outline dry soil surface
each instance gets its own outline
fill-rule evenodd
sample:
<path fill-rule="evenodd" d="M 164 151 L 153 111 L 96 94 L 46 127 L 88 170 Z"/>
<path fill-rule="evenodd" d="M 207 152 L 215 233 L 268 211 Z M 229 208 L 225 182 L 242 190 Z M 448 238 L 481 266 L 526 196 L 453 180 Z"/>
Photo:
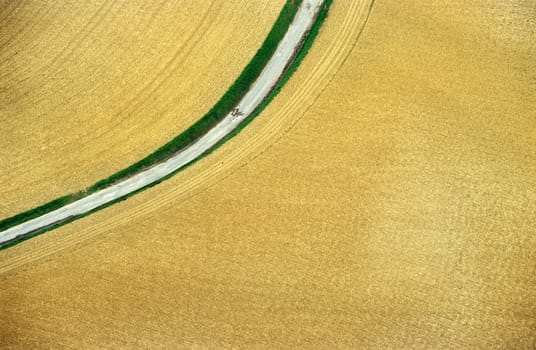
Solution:
<path fill-rule="evenodd" d="M 370 2 L 335 0 L 331 13 L 306 61 L 272 104 L 254 122 L 216 152 L 171 179 L 120 204 L 9 249 L 0 252 L 0 337 L 10 346 L 95 348 L 104 347 L 190 348 L 417 349 L 534 349 L 536 328 L 536 151 L 534 56 L 536 9 L 531 1 L 453 1 L 446 4 L 391 0 L 377 1 L 361 34 Z"/>

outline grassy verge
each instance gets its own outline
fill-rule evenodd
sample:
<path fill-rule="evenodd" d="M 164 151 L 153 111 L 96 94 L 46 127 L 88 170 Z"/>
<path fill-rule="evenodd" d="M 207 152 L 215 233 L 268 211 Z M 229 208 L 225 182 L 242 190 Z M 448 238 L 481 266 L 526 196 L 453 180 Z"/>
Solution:
<path fill-rule="evenodd" d="M 287 1 L 267 38 L 257 53 L 228 91 L 206 115 L 180 135 L 147 157 L 127 168 L 97 183 L 84 191 L 59 198 L 44 205 L 0 221 L 0 231 L 54 210 L 96 191 L 128 177 L 168 158 L 200 137 L 219 121 L 227 115 L 246 93 L 251 85 L 260 74 L 262 70 L 273 54 L 292 21 L 301 1 L 295 1 L 295 5 L 291 5 L 291 1 Z M 235 130 L 212 149 L 186 166 L 147 186 L 95 209 L 83 215 L 69 219 L 38 232 L 24 237 L 1 247 L 0 249 L 6 248 L 37 235 L 85 216 L 128 198 L 167 179 L 213 151 L 229 139 L 235 135 L 254 119 L 279 92 L 283 86 L 297 68 L 307 53 L 327 16 L 332 0 L 326 0 L 309 34 L 292 62 L 276 86 L 255 112 L 248 118 Z"/>

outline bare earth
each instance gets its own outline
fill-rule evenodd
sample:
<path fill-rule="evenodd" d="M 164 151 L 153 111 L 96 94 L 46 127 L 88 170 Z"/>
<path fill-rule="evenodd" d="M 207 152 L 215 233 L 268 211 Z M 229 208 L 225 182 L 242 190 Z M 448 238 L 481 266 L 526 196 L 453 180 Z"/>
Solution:
<path fill-rule="evenodd" d="M 79 191 L 143 158 L 178 134 L 209 110 L 228 88 L 257 50 L 275 21 L 284 1 L 272 1 L 268 7 L 265 0 L 199 1 L 188 0 L 179 2 L 149 1 L 64 1 L 60 2 L 24 1 L 0 26 L 0 121 L 2 136 L 0 140 L 0 220 L 67 194 Z M 14 4 L 5 4 L 0 9 L 4 13 L 9 13 Z"/>
<path fill-rule="evenodd" d="M 387 0 L 376 2 L 363 32 L 359 36 L 370 2 L 335 0 L 331 13 L 305 62 L 280 94 L 260 117 L 215 153 L 162 184 L 89 217 L 0 252 L 0 339 L 14 348 L 63 348 L 198 348 L 491 349 L 533 349 L 536 342 L 536 182 L 536 91 L 534 75 L 535 9 L 533 2 L 456 1 L 445 4 Z"/>

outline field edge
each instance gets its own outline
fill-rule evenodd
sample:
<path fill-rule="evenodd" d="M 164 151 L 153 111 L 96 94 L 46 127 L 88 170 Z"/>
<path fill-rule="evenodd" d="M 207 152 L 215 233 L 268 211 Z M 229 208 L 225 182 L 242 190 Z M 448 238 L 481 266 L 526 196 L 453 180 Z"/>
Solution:
<path fill-rule="evenodd" d="M 82 191 L 59 198 L 43 205 L 0 221 L 0 232 L 29 220 L 35 218 L 66 205 L 108 186 L 134 175 L 141 171 L 164 161 L 196 140 L 200 137 L 226 115 L 249 89 L 272 55 L 267 52 L 267 47 L 273 49 L 271 53 L 273 54 L 290 25 L 299 6 L 303 0 L 298 0 L 293 2 L 287 1 L 269 34 L 254 57 L 231 87 L 208 113 L 182 133 L 153 153 L 132 165 Z M 168 179 L 211 153 L 237 134 L 262 112 L 265 107 L 273 100 L 298 67 L 311 47 L 327 16 L 333 0 L 325 0 L 310 30 L 298 50 L 294 58 L 270 93 L 258 108 L 232 132 L 216 145 L 204 154 L 185 166 L 162 178 L 146 186 L 94 209 L 82 215 L 64 220 L 36 232 L 28 234 L 4 245 L 0 246 L 0 250 L 5 249 L 41 234 L 92 214 L 131 197 Z M 251 79 L 245 90 L 241 90 L 241 94 L 234 89 L 244 88 L 246 78 Z M 252 77 L 252 72 L 257 68 L 258 74 Z M 198 125 L 205 125 L 206 129 L 200 130 Z M 265 62 L 259 70 L 259 62 Z M 281 29 L 281 25 L 286 25 L 283 32 Z M 274 43 L 274 36 L 279 38 Z M 192 140 L 185 144 L 185 140 Z M 238 96 L 237 100 L 232 98 Z"/>

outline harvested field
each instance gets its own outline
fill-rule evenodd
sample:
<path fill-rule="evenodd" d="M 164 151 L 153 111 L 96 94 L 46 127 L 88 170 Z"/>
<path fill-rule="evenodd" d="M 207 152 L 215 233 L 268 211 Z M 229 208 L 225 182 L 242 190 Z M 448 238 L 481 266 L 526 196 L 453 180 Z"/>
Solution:
<path fill-rule="evenodd" d="M 59 4 L 30 1 L 22 2 L 14 12 L 8 5 L 3 5 L 7 18 L 1 25 L 0 85 L 2 136 L 0 140 L 0 157 L 3 166 L 0 175 L 0 220 L 45 203 L 60 196 L 79 191 L 141 159 L 179 134 L 211 108 L 237 77 L 264 40 L 285 1 L 271 1 L 235 1 L 134 2 L 70 2 Z"/>
<path fill-rule="evenodd" d="M 530 2 L 453 1 L 448 4 L 421 5 L 413 1 L 377 1 L 361 36 L 370 1 L 334 1 L 331 13 L 306 60 L 281 93 L 255 121 L 216 152 L 162 184 L 101 212 L 0 252 L 0 335 L 7 344 L 49 347 L 309 348 L 418 349 L 468 348 L 531 349 L 536 341 L 536 238 L 532 222 L 536 221 L 536 141 L 534 67 L 534 5 Z"/>

